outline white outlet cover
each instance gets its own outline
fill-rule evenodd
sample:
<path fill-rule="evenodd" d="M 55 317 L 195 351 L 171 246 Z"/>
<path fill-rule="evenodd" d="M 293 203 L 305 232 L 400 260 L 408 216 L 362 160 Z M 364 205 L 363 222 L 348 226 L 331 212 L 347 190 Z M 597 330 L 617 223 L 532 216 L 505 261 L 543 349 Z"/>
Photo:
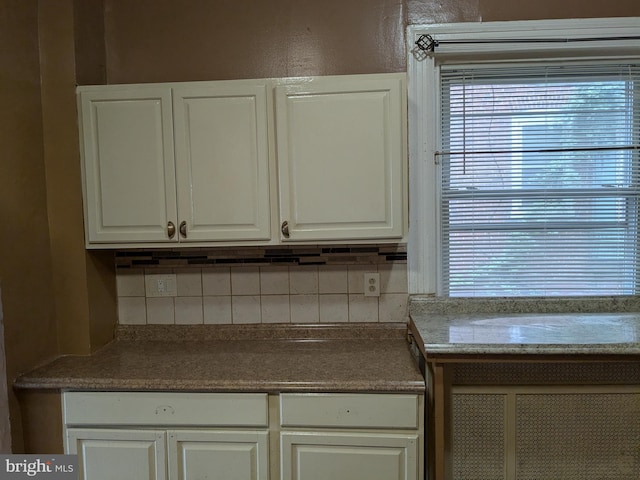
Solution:
<path fill-rule="evenodd" d="M 376 272 L 372 272 L 370 273 L 364 273 L 364 296 L 369 297 L 380 297 L 380 274 Z"/>
<path fill-rule="evenodd" d="M 146 297 L 173 297 L 177 296 L 177 282 L 175 274 L 153 274 L 145 276 L 145 281 Z"/>

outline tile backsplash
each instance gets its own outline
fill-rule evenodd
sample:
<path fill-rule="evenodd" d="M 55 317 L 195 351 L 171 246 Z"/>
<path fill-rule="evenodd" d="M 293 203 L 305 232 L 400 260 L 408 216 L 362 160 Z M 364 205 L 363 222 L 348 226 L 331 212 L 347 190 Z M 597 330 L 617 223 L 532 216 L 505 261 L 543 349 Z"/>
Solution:
<path fill-rule="evenodd" d="M 203 324 L 293 323 L 380 322 L 407 322 L 407 291 L 406 247 L 395 245 L 391 246 L 270 248 L 254 249 L 237 249 L 118 252 L 116 256 L 119 324 Z M 176 296 L 146 297 L 145 282 L 149 281 L 149 275 L 173 273 L 176 279 Z M 368 297 L 364 295 L 364 273 L 377 272 L 380 276 L 380 297 Z"/>

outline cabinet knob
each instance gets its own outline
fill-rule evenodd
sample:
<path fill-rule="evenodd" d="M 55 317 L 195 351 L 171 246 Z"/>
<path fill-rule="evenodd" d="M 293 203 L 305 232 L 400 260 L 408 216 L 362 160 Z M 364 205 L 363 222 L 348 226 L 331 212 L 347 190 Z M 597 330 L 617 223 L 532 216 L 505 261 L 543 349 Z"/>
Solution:
<path fill-rule="evenodd" d="M 289 226 L 288 221 L 284 221 L 281 226 L 281 231 L 282 235 L 286 238 L 289 238 L 290 235 L 289 230 Z"/>
<path fill-rule="evenodd" d="M 171 239 L 175 236 L 176 230 L 175 225 L 172 223 L 174 222 L 169 221 L 167 225 L 167 234 L 169 238 L 170 239 Z"/>
<path fill-rule="evenodd" d="M 183 238 L 187 238 L 187 223 L 186 221 L 182 221 L 180 224 L 179 229 L 180 233 Z"/>

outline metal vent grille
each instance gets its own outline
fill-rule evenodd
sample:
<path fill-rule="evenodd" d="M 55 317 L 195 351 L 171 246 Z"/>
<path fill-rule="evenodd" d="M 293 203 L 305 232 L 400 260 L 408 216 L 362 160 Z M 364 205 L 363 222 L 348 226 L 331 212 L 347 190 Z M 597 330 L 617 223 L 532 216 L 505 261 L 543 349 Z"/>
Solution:
<path fill-rule="evenodd" d="M 451 401 L 451 455 L 446 479 L 459 480 L 640 480 L 640 386 L 495 386 L 453 386 Z"/>
<path fill-rule="evenodd" d="M 453 395 L 452 402 L 453 429 L 452 433 L 453 443 L 452 447 L 453 479 L 458 480 L 505 480 L 505 465 L 506 395 L 462 394 Z"/>
<path fill-rule="evenodd" d="M 520 394 L 516 396 L 516 456 L 517 480 L 638 480 L 640 476 L 640 395 L 636 394 Z"/>
<path fill-rule="evenodd" d="M 455 365 L 452 383 L 456 385 L 567 385 L 575 384 L 592 385 L 640 385 L 640 369 L 637 362 L 616 362 L 614 363 L 589 363 L 575 364 L 571 363 L 519 364 L 493 363 L 485 364 L 478 363 Z"/>

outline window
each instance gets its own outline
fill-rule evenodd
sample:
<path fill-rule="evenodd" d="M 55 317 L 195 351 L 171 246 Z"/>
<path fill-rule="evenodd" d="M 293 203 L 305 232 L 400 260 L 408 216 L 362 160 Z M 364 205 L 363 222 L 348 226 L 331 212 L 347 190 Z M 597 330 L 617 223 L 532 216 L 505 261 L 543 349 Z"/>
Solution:
<path fill-rule="evenodd" d="M 640 74 L 639 39 L 619 34 L 624 25 L 612 21 L 594 35 L 595 21 L 574 21 L 563 27 L 559 21 L 545 22 L 518 22 L 516 26 L 483 24 L 470 29 L 466 25 L 423 28 L 444 40 L 429 53 L 410 62 L 409 80 L 412 85 L 411 149 L 412 195 L 412 228 L 409 249 L 411 292 L 456 296 L 547 296 L 630 295 L 639 293 L 640 252 L 638 223 L 640 199 Z M 552 41 L 568 32 L 574 33 L 563 45 Z M 638 19 L 626 19 L 630 23 L 638 27 Z M 570 39 L 579 39 L 579 48 Z"/>

